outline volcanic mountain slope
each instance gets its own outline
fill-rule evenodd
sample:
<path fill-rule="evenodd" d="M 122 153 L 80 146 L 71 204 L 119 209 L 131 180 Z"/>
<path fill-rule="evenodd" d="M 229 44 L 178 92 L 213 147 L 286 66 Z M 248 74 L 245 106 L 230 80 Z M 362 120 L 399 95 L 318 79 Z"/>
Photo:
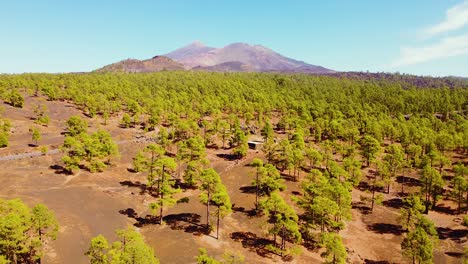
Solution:
<path fill-rule="evenodd" d="M 335 71 L 319 66 L 313 65 L 286 57 L 272 50 L 260 45 L 251 45 L 244 43 L 234 43 L 221 48 L 206 47 L 201 42 L 194 42 L 194 43 L 164 55 L 185 65 L 186 69 L 191 69 L 213 71 L 234 71 L 281 72 L 325 73 L 332 73 Z"/>
<path fill-rule="evenodd" d="M 152 58 L 147 60 L 129 59 L 125 60 L 105 66 L 95 71 L 98 72 L 154 72 L 166 70 L 176 71 L 179 70 L 184 70 L 184 65 L 181 64 L 169 58 L 162 56 L 156 56 Z"/>

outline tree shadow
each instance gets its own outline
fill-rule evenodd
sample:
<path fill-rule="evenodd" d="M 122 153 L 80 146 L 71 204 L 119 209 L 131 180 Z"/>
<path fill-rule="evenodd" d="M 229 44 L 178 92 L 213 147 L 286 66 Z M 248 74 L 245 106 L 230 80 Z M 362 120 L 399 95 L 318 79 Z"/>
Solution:
<path fill-rule="evenodd" d="M 396 179 L 397 183 L 402 184 L 400 183 L 404 183 L 405 186 L 410 187 L 414 187 L 421 186 L 421 184 L 420 180 L 411 177 L 403 176 L 397 176 Z"/>
<path fill-rule="evenodd" d="M 387 261 L 383 261 L 375 260 L 365 259 L 364 262 L 366 264 L 388 264 L 391 263 Z"/>
<path fill-rule="evenodd" d="M 464 253 L 462 252 L 445 252 L 446 255 L 457 258 L 462 258 L 464 255 Z"/>
<path fill-rule="evenodd" d="M 236 207 L 232 206 L 232 210 L 235 212 L 243 213 L 245 214 L 249 217 L 254 217 L 258 215 L 258 212 L 254 209 L 256 208 L 253 208 L 249 210 L 247 210 L 243 207 Z"/>
<path fill-rule="evenodd" d="M 189 190 L 194 190 L 199 189 L 196 186 L 187 184 L 188 183 L 183 182 L 179 179 L 175 179 L 174 189 L 175 188 L 179 188 L 184 191 Z"/>
<path fill-rule="evenodd" d="M 127 180 L 119 182 L 121 185 L 129 187 L 138 188 L 140 189 L 140 195 L 147 194 L 148 194 L 153 197 L 157 197 L 159 196 L 154 193 L 154 187 L 149 187 L 145 184 L 144 184 L 139 181 L 132 182 L 132 181 Z"/>
<path fill-rule="evenodd" d="M 310 251 L 314 251 L 320 248 L 320 246 L 319 244 L 309 232 L 305 231 L 301 231 L 302 238 L 303 240 L 302 244 L 306 249 Z M 304 215 L 299 215 L 300 219 L 304 219 L 305 218 Z"/>
<path fill-rule="evenodd" d="M 451 215 L 455 215 L 457 213 L 457 209 L 453 209 L 449 206 L 436 205 L 431 208 L 431 210 L 444 214 Z"/>
<path fill-rule="evenodd" d="M 369 226 L 368 225 L 368 229 L 375 232 L 375 233 L 382 234 L 393 234 L 398 236 L 404 233 L 404 231 L 400 225 L 389 224 L 385 223 L 376 223 Z"/>
<path fill-rule="evenodd" d="M 256 186 L 243 186 L 238 189 L 241 190 L 242 193 L 255 194 L 256 192 Z"/>
<path fill-rule="evenodd" d="M 437 230 L 439 237 L 439 238 L 444 240 L 449 239 L 458 243 L 462 243 L 465 238 L 468 237 L 468 229 L 453 229 L 441 227 L 439 227 L 435 230 Z"/>
<path fill-rule="evenodd" d="M 248 249 L 251 251 L 256 252 L 259 256 L 271 258 L 272 253 L 271 251 L 266 249 L 267 244 L 268 245 L 273 245 L 273 241 L 265 238 L 259 237 L 255 234 L 251 232 L 235 232 L 230 235 L 231 239 L 237 242 L 241 242 L 241 243 L 243 247 Z"/>
<path fill-rule="evenodd" d="M 74 174 L 72 173 L 67 170 L 62 166 L 58 165 L 52 165 L 48 167 L 53 170 L 54 170 L 55 175 L 56 174 L 70 175 Z"/>
<path fill-rule="evenodd" d="M 127 168 L 127 171 L 131 173 L 136 173 L 139 172 L 134 169 L 132 168 Z"/>
<path fill-rule="evenodd" d="M 193 213 L 181 213 L 179 214 L 174 214 L 168 215 L 163 217 L 164 222 L 173 230 L 183 230 L 184 232 L 193 234 L 198 236 L 205 235 L 209 235 L 209 230 L 206 225 L 200 224 L 201 215 Z"/>
<path fill-rule="evenodd" d="M 211 149 L 219 149 L 219 146 L 217 144 L 213 143 L 211 144 L 206 145 L 206 148 Z"/>
<path fill-rule="evenodd" d="M 216 154 L 216 156 L 225 160 L 230 161 L 240 160 L 239 156 L 234 154 Z"/>
<path fill-rule="evenodd" d="M 372 212 L 370 207 L 363 202 L 352 202 L 352 209 L 356 209 L 360 211 L 361 213 L 366 215 L 371 213 Z"/>
<path fill-rule="evenodd" d="M 392 199 L 384 201 L 383 202 L 382 204 L 385 206 L 397 209 L 399 209 L 403 207 L 403 200 L 400 198 L 392 198 Z"/>
<path fill-rule="evenodd" d="M 160 224 L 160 218 L 156 216 L 151 215 L 147 215 L 144 217 L 139 216 L 133 208 L 128 208 L 119 211 L 120 214 L 125 215 L 130 218 L 136 219 L 136 223 L 133 225 L 140 228 L 143 227 L 147 225 Z"/>
<path fill-rule="evenodd" d="M 363 181 L 361 181 L 358 186 L 357 186 L 360 191 L 370 191 L 372 186 L 367 182 Z"/>
<path fill-rule="evenodd" d="M 292 176 L 291 176 L 287 173 L 282 172 L 279 174 L 283 177 L 282 178 L 288 181 L 295 182 L 297 182 L 297 179 Z"/>

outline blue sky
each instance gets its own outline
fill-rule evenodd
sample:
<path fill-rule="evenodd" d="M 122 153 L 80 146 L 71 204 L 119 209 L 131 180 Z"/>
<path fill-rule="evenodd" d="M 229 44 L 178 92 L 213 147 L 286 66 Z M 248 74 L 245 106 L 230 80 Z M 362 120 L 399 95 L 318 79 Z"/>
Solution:
<path fill-rule="evenodd" d="M 1 0 L 0 17 L 0 73 L 89 71 L 110 63 L 129 58 L 145 59 L 159 54 L 163 54 L 198 40 L 210 46 L 221 47 L 232 42 L 244 42 L 264 45 L 286 56 L 340 71 L 381 71 L 440 76 L 445 75 L 468 76 L 468 0 L 450 0 L 376 1 L 372 0 L 350 1 L 272 0 L 192 0 L 149 1 L 137 0 L 83 0 L 79 1 L 63 0 L 17 0 L 13 1 Z"/>

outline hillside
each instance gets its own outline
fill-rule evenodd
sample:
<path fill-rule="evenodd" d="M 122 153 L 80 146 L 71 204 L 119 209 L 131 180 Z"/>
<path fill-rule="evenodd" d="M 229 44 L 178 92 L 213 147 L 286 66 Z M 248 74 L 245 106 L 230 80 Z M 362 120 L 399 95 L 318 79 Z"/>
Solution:
<path fill-rule="evenodd" d="M 331 73 L 335 71 L 319 66 L 312 65 L 304 62 L 288 58 L 270 49 L 260 45 L 251 45 L 244 43 L 233 43 L 221 48 L 206 47 L 201 42 L 195 42 L 189 45 L 165 55 L 183 64 L 188 68 L 200 67 L 206 70 L 212 69 L 218 71 L 225 68 L 229 71 L 243 70 L 262 72 L 291 72 L 314 73 Z M 235 62 L 240 63 L 246 66 L 243 67 L 225 67 Z"/>
<path fill-rule="evenodd" d="M 251 45 L 244 43 L 234 43 L 221 48 L 215 48 L 206 46 L 200 42 L 194 42 L 186 46 L 161 56 L 156 56 L 148 60 L 143 60 L 129 59 L 108 65 L 96 70 L 98 72 L 155 72 L 163 70 L 198 70 L 220 72 L 271 72 L 294 73 L 323 74 L 334 73 L 335 71 L 319 66 L 313 65 L 286 57 L 270 49 L 260 45 Z"/>
<path fill-rule="evenodd" d="M 148 256 L 164 263 L 195 263 L 198 256 L 220 259 L 245 257 L 245 263 L 330 263 L 335 254 L 322 254 L 333 249 L 340 263 L 411 263 L 411 254 L 421 254 L 415 250 L 424 247 L 426 263 L 462 264 L 468 239 L 468 183 L 468 122 L 466 111 L 468 104 L 468 89 L 448 89 L 443 85 L 429 89 L 403 89 L 404 83 L 394 80 L 375 80 L 320 75 L 264 73 L 222 73 L 198 71 L 164 71 L 155 73 L 116 74 L 110 73 L 0 75 L 0 224 L 0 236 L 5 243 L 0 243 L 0 260 L 5 257 L 12 262 L 19 256 L 19 263 L 33 263 L 40 257 L 42 263 L 107 263 L 93 259 L 98 255 L 113 261 L 119 255 L 130 257 L 119 245 L 132 242 L 114 231 L 126 228 L 140 239 L 135 255 L 147 254 L 138 264 L 147 263 Z M 35 228 L 36 211 L 43 221 L 42 232 L 23 232 Z M 25 245 L 35 249 L 26 252 L 16 245 Z M 264 144 L 254 148 L 250 141 Z M 417 242 L 408 245 L 408 238 Z"/>
<path fill-rule="evenodd" d="M 152 58 L 147 60 L 129 59 L 125 60 L 105 66 L 95 71 L 98 72 L 126 72 L 130 73 L 145 72 L 156 72 L 166 70 L 173 71 L 184 70 L 184 66 L 182 64 L 178 63 L 171 59 L 163 56 L 156 56 Z"/>

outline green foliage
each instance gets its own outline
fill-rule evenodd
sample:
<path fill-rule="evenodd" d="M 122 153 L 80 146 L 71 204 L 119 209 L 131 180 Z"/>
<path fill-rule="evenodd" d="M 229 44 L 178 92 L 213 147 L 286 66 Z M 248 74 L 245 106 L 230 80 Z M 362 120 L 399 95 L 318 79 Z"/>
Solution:
<path fill-rule="evenodd" d="M 0 256 L 0 264 L 8 264 L 11 262 L 9 261 L 8 261 L 6 257 L 1 255 Z"/>
<path fill-rule="evenodd" d="M 403 251 L 403 255 L 408 258 L 413 260 L 417 260 L 418 263 L 433 263 L 433 257 L 434 243 L 431 238 L 421 227 L 417 227 L 414 231 L 409 232 L 402 242 L 401 246 Z"/>
<path fill-rule="evenodd" d="M 106 238 L 102 235 L 98 235 L 98 236 L 91 239 L 91 243 L 89 248 L 87 252 L 84 254 L 87 255 L 90 259 L 90 263 L 93 264 L 101 264 L 108 263 L 108 257 L 106 252 L 109 248 L 109 244 Z"/>
<path fill-rule="evenodd" d="M 418 214 L 415 218 L 413 225 L 408 227 L 408 232 L 406 236 L 403 240 L 401 244 L 402 252 L 403 256 L 408 258 L 412 260 L 413 262 L 417 261 L 417 263 L 433 263 L 433 252 L 437 244 L 438 240 L 438 234 L 433 223 L 427 218 L 423 215 L 417 212 L 418 208 L 422 210 L 422 204 L 414 197 L 407 200 L 407 206 L 412 206 L 412 209 Z"/>
<path fill-rule="evenodd" d="M 361 170 L 362 164 L 360 161 L 353 157 L 347 157 L 343 159 L 343 166 L 344 168 L 347 172 L 353 185 L 356 186 L 361 182 L 362 172 Z"/>
<path fill-rule="evenodd" d="M 345 264 L 347 259 L 347 252 L 344 246 L 341 238 L 338 234 L 334 233 L 323 233 L 321 240 L 321 245 L 327 250 L 321 254 L 322 258 L 326 259 L 324 263 L 335 264 Z"/>
<path fill-rule="evenodd" d="M 1 131 L 0 132 L 0 148 L 3 148 L 8 146 L 9 145 L 8 136 L 5 132 Z"/>
<path fill-rule="evenodd" d="M 260 196 L 266 196 L 270 195 L 273 191 L 282 191 L 286 189 L 286 187 L 280 173 L 276 168 L 276 167 L 270 164 L 266 164 L 258 168 L 258 180 L 254 180 L 252 184 L 254 185 L 258 185 L 259 193 Z"/>
<path fill-rule="evenodd" d="M 180 161 L 188 161 L 187 166 L 185 172 L 183 176 L 185 183 L 189 186 L 194 187 L 203 169 L 209 162 L 206 158 L 206 151 L 205 144 L 203 138 L 196 136 L 198 137 L 193 137 L 181 142 L 179 142 L 178 147 L 177 159 Z"/>
<path fill-rule="evenodd" d="M 154 214 L 158 208 L 160 212 L 160 224 L 163 220 L 163 209 L 175 205 L 177 201 L 173 196 L 173 195 L 181 191 L 173 188 L 175 182 L 172 179 L 172 174 L 176 168 L 176 164 L 173 158 L 163 156 L 156 160 L 157 167 L 157 171 L 160 176 L 157 181 L 158 187 L 157 192 L 159 196 L 158 197 L 156 202 L 150 204 L 150 208 Z"/>
<path fill-rule="evenodd" d="M 110 244 L 104 236 L 100 235 L 92 239 L 88 251 L 84 254 L 89 257 L 92 264 L 125 264 L 129 263 L 140 264 L 158 264 L 159 260 L 154 255 L 154 250 L 144 242 L 143 236 L 133 228 L 130 227 L 124 230 L 117 230 L 116 233 L 119 239 L 111 244 Z"/>
<path fill-rule="evenodd" d="M 214 204 L 217 208 L 217 229 L 219 232 L 219 219 L 231 213 L 232 209 L 232 205 L 226 188 L 222 183 L 219 175 L 214 169 L 210 168 L 203 171 L 200 176 L 200 189 L 203 191 L 200 195 L 200 201 L 206 205 L 207 214 L 206 225 L 210 228 L 210 206 Z"/>
<path fill-rule="evenodd" d="M 214 258 L 209 256 L 207 250 L 204 248 L 200 248 L 199 250 L 199 254 L 196 258 L 198 264 L 220 264 L 222 263 L 218 261 Z"/>
<path fill-rule="evenodd" d="M 36 113 L 35 121 L 33 121 L 37 124 L 41 125 L 46 126 L 49 124 L 50 120 L 49 116 L 46 114 L 47 110 L 47 106 L 44 104 L 38 104 L 34 110 L 35 115 Z"/>
<path fill-rule="evenodd" d="M 362 148 L 362 155 L 365 159 L 366 158 L 367 164 L 369 167 L 370 162 L 374 161 L 376 158 L 381 149 L 379 141 L 373 137 L 369 135 L 365 135 L 361 140 L 360 144 Z"/>
<path fill-rule="evenodd" d="M 205 160 L 194 160 L 188 162 L 187 165 L 185 172 L 183 176 L 184 181 L 188 186 L 192 187 L 196 186 L 197 183 L 204 168 L 205 163 L 206 164 Z"/>
<path fill-rule="evenodd" d="M 283 252 L 286 250 L 286 241 L 290 241 L 294 243 L 299 243 L 302 239 L 301 233 L 299 232 L 298 217 L 296 213 L 292 207 L 284 201 L 284 199 L 280 196 L 279 192 L 273 192 L 270 196 L 265 198 L 260 201 L 260 207 L 267 218 L 269 223 L 272 223 L 272 225 L 268 230 L 269 234 L 273 234 L 274 236 L 275 247 L 276 245 L 276 236 L 278 235 L 282 238 L 279 249 Z"/>
<path fill-rule="evenodd" d="M 401 146 L 396 144 L 393 144 L 386 147 L 385 151 L 386 153 L 384 157 L 385 166 L 387 166 L 389 173 L 390 178 L 389 178 L 387 186 L 387 193 L 389 193 L 390 189 L 390 180 L 391 178 L 395 178 L 399 169 L 403 166 L 404 158 L 404 152 Z"/>
<path fill-rule="evenodd" d="M 82 133 L 86 133 L 88 125 L 87 122 L 78 116 L 71 116 L 66 122 L 67 129 L 69 137 L 70 136 L 74 136 L 78 135 Z"/>
<path fill-rule="evenodd" d="M 403 201 L 403 207 L 400 211 L 399 223 L 400 222 L 402 226 L 402 227 L 408 230 L 414 227 L 419 220 L 425 208 L 419 196 L 415 195 L 411 195 L 413 196 L 406 197 Z"/>
<path fill-rule="evenodd" d="M 14 89 L 13 89 L 8 93 L 7 94 L 5 100 L 7 103 L 14 107 L 21 108 L 23 108 L 24 104 L 24 97 L 20 94 L 18 90 Z"/>
<path fill-rule="evenodd" d="M 425 197 L 426 210 L 429 210 L 433 205 L 434 207 L 436 203 L 440 198 L 441 193 L 443 188 L 444 182 L 439 172 L 427 164 L 422 171 L 420 179 L 423 185 L 421 188 L 421 192 Z"/>
<path fill-rule="evenodd" d="M 344 227 L 344 220 L 350 219 L 351 215 L 351 198 L 350 187 L 348 183 L 340 181 L 334 178 L 328 178 L 322 174 L 319 170 L 313 169 L 301 186 L 303 192 L 303 196 L 296 199 L 297 203 L 304 211 L 304 230 L 320 228 L 322 233 L 328 230 L 340 229 Z"/>
<path fill-rule="evenodd" d="M 121 125 L 125 128 L 130 128 L 130 127 L 132 123 L 132 118 L 126 113 L 125 112 L 121 120 Z"/>
<path fill-rule="evenodd" d="M 204 248 L 199 248 L 199 254 L 196 258 L 198 264 L 239 264 L 244 263 L 245 259 L 246 258 L 242 255 L 237 253 L 234 253 L 227 251 L 223 254 L 223 260 L 221 261 L 216 260 L 214 257 L 209 256 L 207 250 Z"/>
<path fill-rule="evenodd" d="M 90 134 L 81 133 L 74 136 L 67 136 L 61 149 L 65 154 L 62 158 L 66 169 L 71 172 L 73 172 L 78 169 L 80 165 L 82 165 L 92 172 L 102 172 L 110 163 L 111 158 L 118 157 L 119 153 L 117 145 L 112 139 L 109 133 L 100 129 L 97 132 Z"/>
<path fill-rule="evenodd" d="M 12 125 L 10 120 L 5 118 L 0 118 L 0 132 L 2 132 L 8 134 L 10 132 Z"/>
<path fill-rule="evenodd" d="M 266 121 L 261 131 L 261 134 L 264 139 L 264 141 L 266 141 L 273 138 L 274 134 L 273 128 L 270 122 L 271 121 Z"/>
<path fill-rule="evenodd" d="M 14 263 L 32 263 L 40 259 L 44 254 L 44 244 L 48 241 L 55 240 L 57 235 L 59 226 L 54 213 L 49 210 L 44 204 L 38 204 L 31 209 L 19 199 L 9 200 L 0 199 L 0 255 L 4 255 L 4 260 Z"/>
<path fill-rule="evenodd" d="M 453 189 L 451 193 L 452 197 L 456 199 L 458 206 L 458 213 L 460 214 L 462 209 L 462 205 L 465 201 L 466 204 L 468 202 L 464 194 L 468 192 L 468 182 L 466 178 L 460 175 L 458 175 L 454 177 L 452 181 Z"/>
<path fill-rule="evenodd" d="M 133 170 L 136 172 L 140 172 L 145 171 L 147 166 L 148 166 L 146 157 L 145 156 L 143 151 L 138 151 L 137 155 L 133 158 Z"/>
<path fill-rule="evenodd" d="M 42 146 L 40 146 L 39 149 L 41 153 L 41 154 L 46 155 L 48 152 L 48 147 L 44 145 Z"/>
<path fill-rule="evenodd" d="M 322 154 L 317 150 L 313 147 L 306 148 L 305 155 L 309 162 L 309 166 L 312 168 L 314 168 L 322 162 L 323 158 Z"/>
<path fill-rule="evenodd" d="M 8 137 L 11 129 L 11 123 L 9 119 L 1 118 L 0 119 L 0 148 L 7 147 L 9 143 L 8 141 Z"/>
<path fill-rule="evenodd" d="M 41 140 L 41 135 L 39 129 L 36 127 L 32 127 L 29 129 L 29 133 L 30 132 L 32 137 L 32 141 L 35 142 L 36 147 L 38 145 L 38 141 Z"/>

